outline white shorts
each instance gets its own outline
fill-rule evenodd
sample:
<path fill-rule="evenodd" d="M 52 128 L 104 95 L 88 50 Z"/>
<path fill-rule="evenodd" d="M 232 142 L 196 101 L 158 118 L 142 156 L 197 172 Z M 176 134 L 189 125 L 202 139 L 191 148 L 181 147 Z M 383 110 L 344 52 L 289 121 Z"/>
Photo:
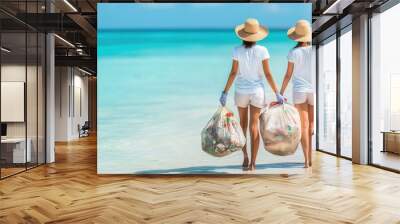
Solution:
<path fill-rule="evenodd" d="M 306 103 L 310 105 L 314 105 L 314 93 L 304 92 L 293 92 L 293 103 L 295 104 L 299 104 Z"/>
<path fill-rule="evenodd" d="M 241 93 L 235 92 L 235 96 L 234 101 L 235 99 L 235 104 L 237 107 L 246 108 L 250 105 L 251 105 L 258 108 L 263 108 L 265 105 L 265 94 L 263 89 L 258 89 L 260 90 L 257 90 L 253 93 L 248 94 L 246 93 Z"/>

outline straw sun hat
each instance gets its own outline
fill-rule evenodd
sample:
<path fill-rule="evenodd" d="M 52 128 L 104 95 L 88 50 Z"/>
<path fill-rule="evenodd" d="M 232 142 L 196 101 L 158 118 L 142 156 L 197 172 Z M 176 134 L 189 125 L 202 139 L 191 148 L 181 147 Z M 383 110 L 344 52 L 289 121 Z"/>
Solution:
<path fill-rule="evenodd" d="M 298 42 L 310 42 L 312 39 L 312 34 L 311 27 L 310 23 L 306 20 L 299 20 L 294 27 L 290 28 L 287 33 L 288 37 Z"/>
<path fill-rule="evenodd" d="M 255 42 L 263 39 L 267 36 L 269 32 L 267 28 L 260 25 L 258 21 L 258 20 L 250 18 L 248 19 L 247 19 L 245 23 L 240 25 L 236 26 L 235 31 L 236 34 L 240 39 L 251 42 Z"/>

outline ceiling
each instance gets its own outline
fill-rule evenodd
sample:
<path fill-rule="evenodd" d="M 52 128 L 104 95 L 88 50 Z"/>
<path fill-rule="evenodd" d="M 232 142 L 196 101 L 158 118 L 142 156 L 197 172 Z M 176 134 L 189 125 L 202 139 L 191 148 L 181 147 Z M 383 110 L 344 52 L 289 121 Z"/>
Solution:
<path fill-rule="evenodd" d="M 15 42 L 13 47 L 23 46 L 24 40 L 18 32 L 25 31 L 26 27 L 29 31 L 50 32 L 54 32 L 59 36 L 55 38 L 56 48 L 56 65 L 78 66 L 96 73 L 97 56 L 96 36 L 97 20 L 96 7 L 97 3 L 104 2 L 111 2 L 115 3 L 122 2 L 129 2 L 133 3 L 138 2 L 197 2 L 192 0 L 46 0 L 1 0 L 0 5 L 0 23 L 2 32 L 6 33 L 3 38 L 8 38 L 7 42 Z M 304 2 L 313 4 L 313 35 L 316 40 L 330 34 L 326 30 L 334 25 L 340 19 L 346 16 L 353 16 L 360 12 L 376 7 L 384 3 L 389 0 L 285 0 L 269 0 L 265 1 L 259 0 L 252 0 L 248 1 L 238 0 L 228 1 L 216 0 L 198 1 L 199 2 L 261 2 L 280 3 L 295 2 L 300 3 Z M 33 44 L 28 46 L 28 52 L 30 52 L 29 46 L 34 46 Z"/>

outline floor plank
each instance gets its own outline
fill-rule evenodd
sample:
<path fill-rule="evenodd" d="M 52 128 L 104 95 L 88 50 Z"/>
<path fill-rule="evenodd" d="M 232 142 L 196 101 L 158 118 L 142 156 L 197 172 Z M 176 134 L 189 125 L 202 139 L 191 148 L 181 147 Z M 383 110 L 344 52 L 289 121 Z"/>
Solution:
<path fill-rule="evenodd" d="M 0 181 L 0 223 L 400 223 L 400 175 L 368 166 L 354 165 L 349 161 L 321 153 L 315 153 L 313 169 L 302 175 L 242 175 L 224 176 L 220 175 L 150 176 L 132 176 L 128 175 L 114 176 L 97 176 L 96 171 L 96 137 L 89 137 L 78 141 L 56 144 L 56 163 L 40 167 Z"/>

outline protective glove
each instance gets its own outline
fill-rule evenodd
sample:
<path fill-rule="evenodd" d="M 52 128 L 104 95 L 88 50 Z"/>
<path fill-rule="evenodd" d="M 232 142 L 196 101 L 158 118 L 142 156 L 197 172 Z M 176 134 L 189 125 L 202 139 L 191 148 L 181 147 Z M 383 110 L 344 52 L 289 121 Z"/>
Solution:
<path fill-rule="evenodd" d="M 219 100 L 222 106 L 225 106 L 226 104 L 227 97 L 227 93 L 223 92 L 222 92 Z"/>
<path fill-rule="evenodd" d="M 278 92 L 276 94 L 276 99 L 279 104 L 283 104 L 284 103 L 286 99 Z"/>

